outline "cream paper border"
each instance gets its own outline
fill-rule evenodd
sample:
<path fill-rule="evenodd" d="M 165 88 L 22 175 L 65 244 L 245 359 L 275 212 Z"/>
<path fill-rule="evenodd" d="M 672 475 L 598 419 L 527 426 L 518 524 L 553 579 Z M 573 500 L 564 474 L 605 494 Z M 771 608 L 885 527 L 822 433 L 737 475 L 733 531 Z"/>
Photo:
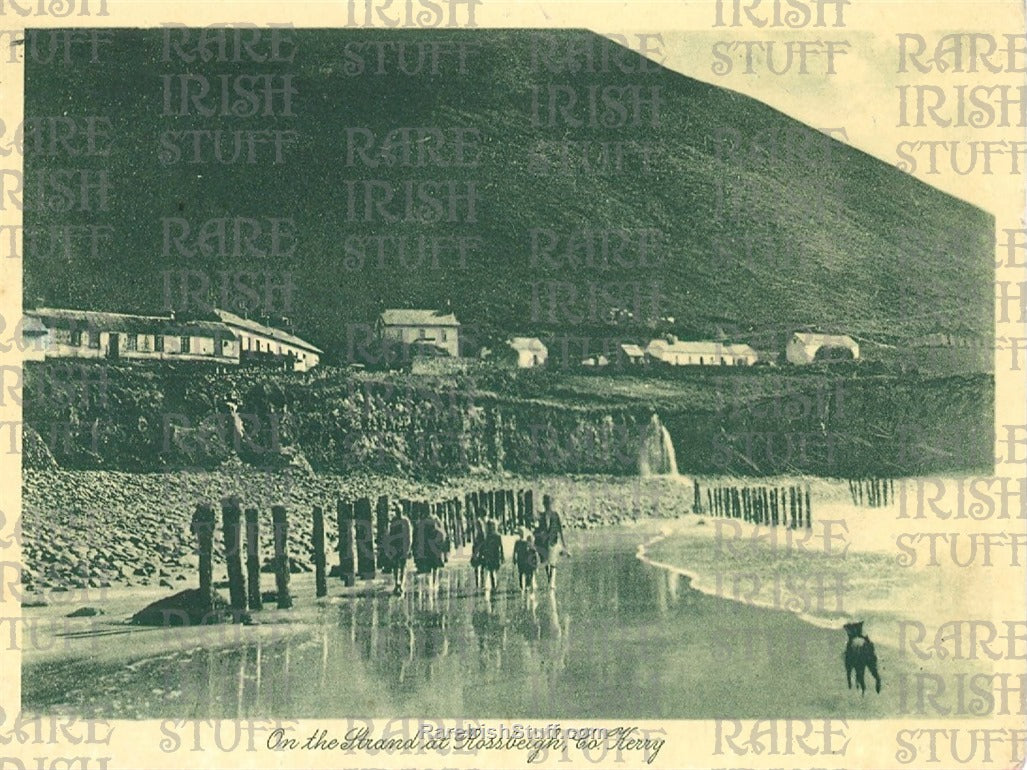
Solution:
<path fill-rule="evenodd" d="M 643 32 L 684 33 L 696 41 L 694 51 L 684 51 L 677 37 L 666 63 L 700 79 L 747 93 L 817 127 L 846 126 L 851 143 L 895 162 L 895 154 L 880 155 L 900 139 L 896 132 L 896 32 L 919 32 L 930 40 L 946 32 L 969 31 L 1024 35 L 1024 8 L 1015 0 L 913 0 L 905 2 L 854 0 L 845 8 L 845 29 L 714 29 L 714 0 L 673 0 L 662 2 L 592 2 L 569 0 L 518 2 L 483 0 L 474 13 L 479 27 L 583 27 L 605 33 Z M 43 720 L 43 742 L 12 740 L 11 724 L 19 709 L 20 653 L 8 651 L 6 641 L 1 655 L 3 723 L 0 734 L 0 770 L 50 768 L 53 757 L 90 758 L 71 767 L 197 768 L 360 767 L 526 767 L 523 752 L 443 756 L 362 756 L 323 752 L 276 753 L 262 749 L 226 752 L 215 749 L 210 725 L 200 725 L 204 750 L 194 752 L 191 737 L 175 752 L 162 751 L 160 722 L 111 722 L 108 743 L 74 743 L 59 736 L 56 744 L 47 741 L 54 720 Z M 97 16 L 100 0 L 90 0 L 91 16 L 79 16 L 80 0 L 70 16 L 21 15 L 8 0 L 0 0 L 0 99 L 6 144 L 23 117 L 23 62 L 9 62 L 10 31 L 30 27 L 137 27 L 171 23 L 198 26 L 235 22 L 320 27 L 345 26 L 348 2 L 151 2 L 107 1 L 107 16 Z M 913 763 L 897 760 L 897 729 L 1023 729 L 1024 718 L 1014 715 L 977 720 L 947 721 L 918 719 L 847 721 L 844 755 L 713 754 L 715 724 L 711 721 L 631 722 L 649 730 L 664 730 L 667 743 L 651 767 L 852 768 L 955 767 L 951 761 L 928 763 L 923 751 Z M 797 78 L 757 79 L 732 76 L 718 79 L 709 72 L 711 40 L 847 39 L 856 47 L 880 51 L 879 68 L 867 66 L 866 58 L 841 57 L 838 79 L 846 78 L 844 89 L 818 91 L 813 75 L 808 86 Z M 1024 179 L 1010 174 L 960 176 L 950 173 L 919 178 L 973 203 L 995 216 L 997 229 L 1023 227 Z M 1024 462 L 1008 460 L 1005 425 L 1027 425 L 1023 355 L 1015 370 L 1008 350 L 996 350 L 996 476 L 1023 478 Z M 990 570 L 981 585 L 961 586 L 966 595 L 952 596 L 954 604 L 973 606 L 997 620 L 1025 617 L 1025 577 L 1022 569 Z M 0 459 L 2 536 L 11 538 L 20 514 L 20 455 L 8 452 L 6 434 Z M 21 310 L 21 260 L 0 258 L 0 309 L 7 324 L 1 338 L 8 344 Z M 985 130 L 923 129 L 916 139 L 1024 139 L 1024 130 L 1015 127 Z M 937 79 L 941 86 L 954 83 L 1023 84 L 1024 74 L 979 72 Z M 346 721 L 302 720 L 301 737 L 324 725 L 337 735 L 345 731 Z M 1009 768 L 1007 747 L 1001 747 L 993 763 L 979 758 L 965 767 Z M 1024 328 L 1014 321 L 996 324 L 996 338 L 1025 337 Z M 9 396 L 0 405 L 4 421 L 20 421 L 20 405 Z M 1004 266 L 996 270 L 996 280 L 1024 281 L 1024 268 Z M 558 756 L 540 766 L 571 767 L 590 764 L 574 751 L 569 761 Z M 0 213 L 4 225 L 20 225 L 20 211 L 7 204 Z M 2 365 L 18 366 L 18 347 L 10 345 L 0 355 Z M 0 166 L 21 171 L 21 156 L 16 151 L 4 157 Z M 4 590 L 3 616 L 18 617 L 19 609 Z M 50 5 L 49 0 L 21 0 L 21 9 Z M 604 765 L 632 767 L 632 754 Z M 1007 661 L 1009 672 L 1023 673 L 1023 661 Z M 16 548 L 6 548 L 2 559 L 19 560 Z M 1026 522 L 1011 518 L 1007 527 L 1022 530 Z M 70 728 L 71 735 L 85 736 L 81 725 Z M 1019 446 L 1020 459 L 1027 454 L 1027 446 Z M 590 722 L 594 727 L 622 722 Z"/>

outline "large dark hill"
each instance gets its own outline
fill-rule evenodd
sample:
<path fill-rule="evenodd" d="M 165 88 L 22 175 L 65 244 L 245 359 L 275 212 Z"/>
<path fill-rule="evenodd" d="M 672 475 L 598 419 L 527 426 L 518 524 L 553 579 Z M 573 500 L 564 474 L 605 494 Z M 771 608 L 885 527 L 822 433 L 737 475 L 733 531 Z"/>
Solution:
<path fill-rule="evenodd" d="M 898 341 L 942 326 L 990 336 L 992 320 L 991 216 L 747 97 L 681 76 L 584 31 L 294 31 L 295 57 L 290 63 L 164 60 L 161 31 L 119 30 L 96 62 L 26 64 L 26 116 L 109 117 L 113 127 L 108 157 L 70 156 L 45 142 L 26 146 L 26 227 L 92 222 L 113 228 L 96 256 L 82 243 L 69 255 L 27 244 L 25 258 L 25 302 L 150 312 L 165 305 L 164 269 L 290 271 L 297 288 L 288 311 L 297 332 L 344 357 L 349 325 L 369 323 L 382 306 L 451 306 L 462 322 L 490 333 L 582 331 L 599 335 L 609 306 L 651 308 L 656 283 L 655 315 L 674 315 L 679 333 L 709 336 L 719 329 L 759 344 L 795 325 L 847 330 L 861 338 Z M 231 244 L 220 253 L 165 256 L 162 218 L 185 218 L 194 229 L 215 217 L 288 218 L 295 224 L 295 249 L 288 258 L 236 254 Z M 176 89 L 166 110 L 163 75 L 204 74 L 218 95 L 221 75 L 292 75 L 294 91 L 287 110 L 282 96 L 271 96 L 271 117 L 203 116 L 192 105 L 183 113 Z M 637 239 L 621 258 L 594 265 L 532 259 L 531 228 L 552 230 L 562 248 L 577 230 L 659 230 L 661 252 L 640 256 Z M 162 145 L 162 131 L 217 130 L 295 130 L 276 165 L 273 146 L 258 146 L 256 163 L 187 163 L 192 141 L 180 136 Z M 456 222 L 421 204 L 417 221 L 392 221 L 363 207 L 366 179 L 402 201 L 407 183 L 475 184 L 473 222 L 465 200 L 455 202 Z M 49 210 L 35 186 L 49 169 L 106 169 L 110 182 L 104 209 L 69 212 Z M 437 127 L 449 143 L 460 129 L 470 138 L 462 167 L 436 137 L 420 134 L 393 163 L 370 168 L 355 153 L 346 129 L 361 127 L 381 136 L 398 127 Z M 401 263 L 391 241 L 383 261 L 365 239 L 363 259 L 347 248 L 346 238 L 388 235 L 415 243 L 419 236 L 479 238 L 462 263 L 454 246 L 444 247 L 436 263 Z M 556 164 L 560 141 L 593 142 L 588 156 L 597 167 L 601 143 L 622 157 L 618 168 L 564 169 Z M 420 164 L 419 148 L 431 147 L 447 166 Z M 591 51 L 593 67 L 583 55 L 559 61 L 553 52 Z M 417 74 L 400 72 L 397 43 L 406 44 L 404 63 Z M 431 47 L 418 54 L 418 44 L 442 42 L 435 67 Z M 566 281 L 565 285 L 550 299 L 543 284 Z M 593 93 L 600 99 L 594 116 L 586 104 Z"/>

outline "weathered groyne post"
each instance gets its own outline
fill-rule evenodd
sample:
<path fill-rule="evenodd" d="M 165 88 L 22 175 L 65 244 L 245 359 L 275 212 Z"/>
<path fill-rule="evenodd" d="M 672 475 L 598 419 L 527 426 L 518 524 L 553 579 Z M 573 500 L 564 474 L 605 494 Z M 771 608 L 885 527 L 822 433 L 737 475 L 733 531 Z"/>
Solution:
<path fill-rule="evenodd" d="M 387 560 L 382 553 L 385 546 L 389 524 L 389 499 L 387 495 L 380 495 L 377 499 L 374 516 L 375 539 L 376 549 L 376 565 L 386 564 Z"/>
<path fill-rule="evenodd" d="M 233 610 L 242 611 L 246 609 L 247 599 L 241 559 L 241 508 L 239 499 L 234 496 L 224 497 L 221 503 L 224 543 L 230 594 L 230 603 Z"/>
<path fill-rule="evenodd" d="M 208 607 L 212 605 L 213 592 L 212 581 L 213 557 L 213 539 L 215 523 L 215 514 L 213 508 L 205 503 L 201 503 L 196 506 L 192 520 L 192 531 L 197 540 L 198 551 L 199 587 L 202 602 Z"/>
<path fill-rule="evenodd" d="M 288 548 L 288 525 L 286 508 L 282 505 L 273 505 L 272 511 L 275 557 L 274 561 L 276 582 L 277 603 L 278 609 L 288 609 L 293 605 L 289 589 L 290 571 L 290 564 Z"/>
<path fill-rule="evenodd" d="M 327 586 L 325 540 L 324 513 L 322 506 L 314 506 L 313 510 L 312 533 L 312 546 L 315 571 L 315 587 L 316 597 L 323 597 L 327 595 Z"/>
<path fill-rule="evenodd" d="M 361 579 L 372 579 L 376 576 L 375 543 L 375 532 L 372 517 L 372 509 L 370 499 L 366 497 L 357 498 L 354 509 L 354 514 L 357 556 L 357 572 Z"/>
<path fill-rule="evenodd" d="M 247 557 L 246 566 L 247 574 L 248 608 L 255 611 L 262 609 L 262 598 L 260 584 L 261 567 L 260 558 L 259 516 L 257 508 L 246 508 L 245 514 L 246 528 L 246 543 Z"/>
<path fill-rule="evenodd" d="M 344 584 L 348 587 L 354 586 L 356 577 L 356 544 L 354 514 L 354 507 L 352 501 L 339 499 L 337 505 L 339 575 Z"/>

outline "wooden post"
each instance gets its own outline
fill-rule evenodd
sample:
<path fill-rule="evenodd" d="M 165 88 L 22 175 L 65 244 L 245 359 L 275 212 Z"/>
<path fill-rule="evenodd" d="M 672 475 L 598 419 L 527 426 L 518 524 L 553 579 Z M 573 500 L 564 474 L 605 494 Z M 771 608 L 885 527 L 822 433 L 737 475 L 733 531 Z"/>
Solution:
<path fill-rule="evenodd" d="M 357 572 L 361 579 L 373 579 L 376 575 L 375 548 L 375 532 L 373 524 L 371 503 L 369 497 L 361 497 L 355 502 L 354 513 L 357 559 Z"/>
<path fill-rule="evenodd" d="M 213 507 L 205 503 L 201 503 L 196 506 L 192 521 L 192 530 L 197 539 L 199 556 L 199 591 L 205 606 L 211 606 L 213 595 L 212 579 L 213 557 L 213 539 L 215 523 L 215 515 Z"/>
<path fill-rule="evenodd" d="M 530 528 L 534 528 L 535 519 L 534 506 L 534 494 L 533 489 L 527 489 L 525 492 L 525 509 L 526 525 Z"/>
<path fill-rule="evenodd" d="M 241 611 L 246 609 L 247 603 L 246 591 L 241 558 L 241 509 L 239 499 L 233 495 L 222 499 L 221 505 L 225 552 L 230 594 L 230 603 L 233 610 Z"/>
<path fill-rule="evenodd" d="M 790 510 L 791 517 L 793 521 L 799 520 L 799 513 L 797 507 L 797 503 L 796 488 L 792 485 L 788 490 Z"/>
<path fill-rule="evenodd" d="M 707 504 L 709 512 L 712 515 L 714 512 L 713 503 L 713 499 L 711 491 L 708 487 L 706 491 L 707 499 Z"/>
<path fill-rule="evenodd" d="M 515 498 L 514 490 L 510 489 L 505 490 L 506 500 L 506 508 L 511 533 L 518 530 L 519 524 L 516 517 Z"/>
<path fill-rule="evenodd" d="M 327 595 L 324 513 L 322 506 L 314 506 L 313 510 L 312 537 L 313 557 L 315 569 L 315 585 L 316 597 L 323 597 Z"/>
<path fill-rule="evenodd" d="M 475 517 L 474 512 L 474 495 L 469 492 L 464 494 L 464 508 L 463 513 L 464 517 L 463 538 L 462 542 L 465 545 L 470 542 Z"/>
<path fill-rule="evenodd" d="M 780 515 L 780 508 L 778 496 L 778 490 L 775 486 L 770 492 L 770 499 L 769 504 L 771 508 L 772 516 L 777 519 Z"/>
<path fill-rule="evenodd" d="M 262 610 L 262 600 L 260 584 L 261 567 L 260 558 L 259 527 L 258 512 L 256 508 L 247 508 L 245 512 L 247 561 L 246 565 L 247 573 L 248 604 L 249 610 Z"/>
<path fill-rule="evenodd" d="M 383 557 L 382 550 L 385 546 L 389 524 L 389 498 L 385 495 L 380 495 L 377 500 L 374 517 L 375 523 L 376 563 L 380 565 L 387 563 L 387 559 Z"/>
<path fill-rule="evenodd" d="M 339 564 L 339 576 L 346 586 L 351 587 L 355 585 L 356 559 L 354 515 L 354 507 L 351 501 L 339 499 L 337 503 L 337 522 L 339 534 L 338 546 Z"/>
<path fill-rule="evenodd" d="M 811 510 L 811 497 L 810 488 L 807 484 L 805 491 L 806 524 L 807 529 L 812 527 Z"/>
<path fill-rule="evenodd" d="M 518 489 L 516 493 L 515 507 L 516 513 L 516 520 L 519 527 L 523 527 L 526 526 L 525 519 L 524 496 L 524 489 Z"/>
<path fill-rule="evenodd" d="M 699 484 L 697 480 L 693 480 L 693 503 L 692 512 L 695 514 L 702 514 L 702 498 Z"/>
<path fill-rule="evenodd" d="M 290 567 L 288 548 L 288 533 L 287 512 L 284 505 L 274 505 L 272 511 L 275 557 L 275 566 L 277 605 L 278 609 L 286 609 L 292 607 L 292 599 L 289 591 Z"/>
<path fill-rule="evenodd" d="M 452 499 L 454 511 L 454 517 L 456 528 L 453 541 L 454 547 L 459 544 L 461 547 L 465 542 L 465 524 L 462 506 L 462 500 L 457 496 Z"/>

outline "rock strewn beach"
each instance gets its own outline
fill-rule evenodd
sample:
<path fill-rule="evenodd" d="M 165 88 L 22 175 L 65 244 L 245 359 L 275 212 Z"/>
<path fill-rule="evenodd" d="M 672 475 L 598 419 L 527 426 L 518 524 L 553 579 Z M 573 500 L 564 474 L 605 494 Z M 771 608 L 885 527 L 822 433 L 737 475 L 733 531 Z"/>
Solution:
<path fill-rule="evenodd" d="M 197 559 L 189 525 L 196 503 L 206 501 L 217 507 L 222 496 L 238 494 L 244 506 L 260 510 L 264 560 L 270 560 L 271 504 L 286 503 L 290 516 L 290 552 L 295 572 L 311 571 L 311 512 L 314 505 L 325 506 L 327 548 L 333 552 L 337 538 L 334 502 L 341 497 L 386 495 L 438 501 L 473 489 L 534 488 L 538 506 L 544 491 L 553 494 L 568 527 L 588 527 L 651 517 L 676 517 L 691 511 L 691 487 L 675 481 L 604 477 L 572 477 L 529 479 L 502 476 L 459 479 L 435 486 L 399 478 L 370 476 L 330 476 L 278 471 L 273 473 L 234 468 L 210 473 L 182 472 L 148 474 L 102 471 L 25 470 L 23 484 L 22 556 L 24 589 L 28 602 L 38 592 L 118 586 L 158 586 L 181 589 L 195 581 Z M 220 526 L 215 540 L 215 577 L 224 578 Z"/>

